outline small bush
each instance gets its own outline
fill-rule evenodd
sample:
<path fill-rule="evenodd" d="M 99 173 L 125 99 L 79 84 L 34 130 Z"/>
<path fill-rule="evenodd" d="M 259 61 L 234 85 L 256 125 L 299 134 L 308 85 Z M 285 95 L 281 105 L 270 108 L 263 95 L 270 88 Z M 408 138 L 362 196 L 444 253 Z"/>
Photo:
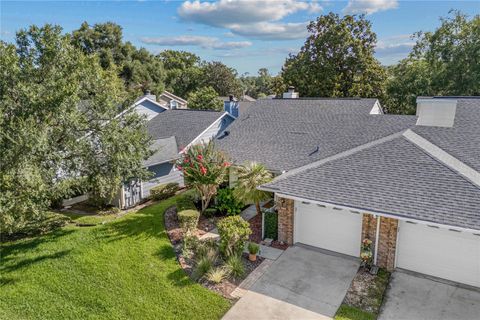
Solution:
<path fill-rule="evenodd" d="M 168 198 L 174 195 L 179 189 L 179 184 L 175 182 L 176 183 L 170 183 L 164 184 L 157 186 L 156 186 L 150 190 L 150 197 L 155 200 L 163 200 Z"/>
<path fill-rule="evenodd" d="M 233 189 L 229 188 L 219 189 L 216 198 L 216 207 L 218 211 L 224 214 L 229 215 L 236 215 L 240 213 L 243 207 L 243 203 L 237 200 L 234 195 Z"/>
<path fill-rule="evenodd" d="M 231 255 L 227 260 L 225 264 L 225 266 L 230 276 L 234 278 L 241 278 L 245 273 L 245 267 L 242 259 L 240 255 Z"/>
<path fill-rule="evenodd" d="M 206 278 L 207 280 L 216 284 L 220 283 L 227 277 L 228 273 L 227 269 L 223 267 L 218 267 L 214 269 L 212 269 L 206 274 Z"/>
<path fill-rule="evenodd" d="M 185 235 L 188 236 L 192 235 L 195 230 L 196 230 L 200 214 L 198 211 L 194 210 L 184 210 L 177 213 L 177 215 L 179 220 L 180 226 L 183 230 Z"/>
<path fill-rule="evenodd" d="M 217 245 L 215 241 L 213 240 L 207 240 L 205 241 L 199 242 L 197 246 L 195 252 L 197 260 L 198 259 L 205 257 L 207 257 L 211 259 L 211 260 L 215 260 L 217 256 Z"/>
<path fill-rule="evenodd" d="M 254 255 L 258 254 L 260 248 L 259 245 L 253 242 L 250 242 L 248 245 L 248 250 L 250 254 L 256 254 Z"/>
<path fill-rule="evenodd" d="M 264 234 L 265 238 L 269 238 L 275 240 L 279 239 L 278 238 L 278 214 L 274 212 L 265 211 L 264 214 Z"/>
<path fill-rule="evenodd" d="M 193 279 L 197 280 L 201 279 L 204 275 L 210 271 L 214 263 L 214 261 L 213 261 L 207 257 L 203 257 L 196 261 L 198 262 L 197 263 L 192 274 Z"/>
<path fill-rule="evenodd" d="M 217 225 L 218 230 L 220 237 L 220 251 L 225 257 L 229 257 L 233 255 L 240 255 L 243 251 L 246 242 L 251 232 L 250 228 L 249 223 L 239 216 L 230 216 L 222 219 Z"/>
<path fill-rule="evenodd" d="M 181 197 L 176 201 L 176 205 L 177 211 L 178 212 L 185 210 L 196 210 L 196 207 L 191 197 L 184 196 L 186 197 Z"/>
<path fill-rule="evenodd" d="M 203 213 L 203 214 L 206 218 L 210 218 L 215 216 L 217 213 L 217 209 L 215 208 L 207 208 Z"/>

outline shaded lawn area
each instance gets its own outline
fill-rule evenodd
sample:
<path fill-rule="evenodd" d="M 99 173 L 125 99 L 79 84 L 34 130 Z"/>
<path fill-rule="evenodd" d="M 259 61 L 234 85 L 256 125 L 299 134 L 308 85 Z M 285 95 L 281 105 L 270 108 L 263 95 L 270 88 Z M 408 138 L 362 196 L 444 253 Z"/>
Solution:
<path fill-rule="evenodd" d="M 44 236 L 1 244 L 0 281 L 0 319 L 7 319 L 200 319 L 218 319 L 228 310 L 231 302 L 191 281 L 179 266 L 164 228 L 163 213 L 167 208 L 175 203 L 175 199 L 183 195 L 179 195 L 106 224 L 87 228 L 69 226 Z"/>

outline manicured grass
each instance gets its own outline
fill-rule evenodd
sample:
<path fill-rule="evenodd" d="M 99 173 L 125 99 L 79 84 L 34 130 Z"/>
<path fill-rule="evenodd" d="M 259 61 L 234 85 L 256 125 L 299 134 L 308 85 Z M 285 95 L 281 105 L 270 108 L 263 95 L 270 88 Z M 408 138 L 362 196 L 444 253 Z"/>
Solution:
<path fill-rule="evenodd" d="M 375 320 L 377 316 L 372 313 L 366 312 L 360 309 L 344 304 L 342 304 L 338 310 L 334 318 L 334 320 Z"/>
<path fill-rule="evenodd" d="M 84 224 L 99 224 L 113 221 L 117 218 L 117 214 L 97 215 L 87 215 L 68 212 L 61 213 L 68 217 L 72 220 L 72 222 Z"/>
<path fill-rule="evenodd" d="M 164 228 L 163 215 L 165 209 L 174 204 L 180 195 L 111 222 L 93 227 L 80 227 L 69 226 L 40 237 L 1 244 L 0 281 L 0 319 L 219 319 L 230 307 L 229 301 L 191 281 L 179 266 Z"/>

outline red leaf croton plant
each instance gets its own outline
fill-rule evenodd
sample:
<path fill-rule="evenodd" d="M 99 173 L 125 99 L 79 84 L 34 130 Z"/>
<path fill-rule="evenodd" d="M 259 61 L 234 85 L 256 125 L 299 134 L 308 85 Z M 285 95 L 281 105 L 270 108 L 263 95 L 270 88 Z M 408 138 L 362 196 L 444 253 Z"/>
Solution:
<path fill-rule="evenodd" d="M 202 202 L 202 212 L 204 212 L 213 197 L 217 192 L 218 185 L 224 180 L 231 164 L 227 159 L 226 155 L 216 149 L 212 141 L 208 143 L 204 144 L 195 145 L 184 151 L 181 158 L 176 163 L 176 168 L 182 172 L 187 186 L 195 188 L 200 194 Z"/>

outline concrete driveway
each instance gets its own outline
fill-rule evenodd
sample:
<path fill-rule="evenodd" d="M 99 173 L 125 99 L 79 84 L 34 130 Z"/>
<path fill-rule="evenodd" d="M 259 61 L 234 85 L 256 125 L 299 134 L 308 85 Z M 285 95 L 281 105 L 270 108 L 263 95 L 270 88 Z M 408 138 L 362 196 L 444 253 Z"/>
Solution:
<path fill-rule="evenodd" d="M 274 262 L 249 290 L 227 313 L 222 319 L 329 319 L 333 317 L 341 303 L 359 267 L 358 259 L 323 253 L 313 249 L 296 246 L 288 249 Z"/>
<path fill-rule="evenodd" d="M 397 320 L 406 319 L 410 320 L 423 319 L 447 320 L 478 319 L 480 314 L 480 290 L 461 288 L 454 284 L 436 280 L 409 273 L 402 271 L 395 271 L 392 276 L 382 309 L 378 318 L 380 320 Z"/>

